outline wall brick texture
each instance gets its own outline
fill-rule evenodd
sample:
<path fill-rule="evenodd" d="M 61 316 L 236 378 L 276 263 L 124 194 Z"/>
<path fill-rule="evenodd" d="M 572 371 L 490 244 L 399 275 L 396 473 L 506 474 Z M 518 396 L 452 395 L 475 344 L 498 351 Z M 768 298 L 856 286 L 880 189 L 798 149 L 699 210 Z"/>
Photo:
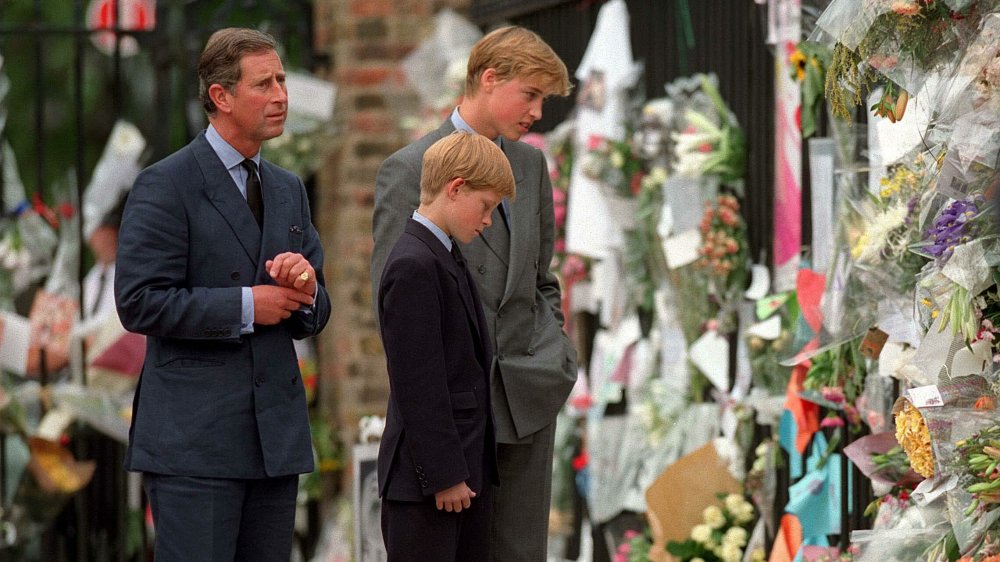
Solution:
<path fill-rule="evenodd" d="M 356 439 L 358 419 L 367 414 L 383 415 L 389 387 L 381 344 L 375 328 L 369 271 L 372 248 L 371 225 L 376 171 L 383 159 L 409 141 L 399 123 L 404 114 L 417 108 L 416 96 L 406 84 L 397 65 L 432 29 L 434 13 L 446 6 L 467 14 L 469 0 L 314 0 L 316 51 L 328 55 L 331 62 L 323 77 L 337 84 L 336 116 L 337 133 L 329 148 L 329 156 L 317 174 L 317 202 L 314 217 L 326 248 L 326 274 L 334 315 L 319 341 L 320 403 L 324 417 L 339 427 L 343 439 L 350 444 Z"/>

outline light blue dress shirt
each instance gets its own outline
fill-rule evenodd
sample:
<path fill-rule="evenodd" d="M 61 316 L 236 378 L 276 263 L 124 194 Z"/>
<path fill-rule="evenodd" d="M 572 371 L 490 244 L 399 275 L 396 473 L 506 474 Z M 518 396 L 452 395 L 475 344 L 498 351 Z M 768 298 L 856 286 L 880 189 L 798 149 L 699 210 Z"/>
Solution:
<path fill-rule="evenodd" d="M 446 250 L 450 253 L 452 248 L 452 240 L 444 231 L 430 220 L 422 215 L 415 209 L 412 216 L 413 219 L 426 227 L 445 246 Z"/>
<path fill-rule="evenodd" d="M 246 158 L 221 137 L 221 136 L 211 123 L 206 130 L 206 139 L 212 148 L 228 171 L 240 193 L 246 198 L 246 184 L 248 176 L 247 170 L 241 164 Z M 253 333 L 254 309 L 252 287 L 242 287 L 241 300 L 242 304 L 241 317 L 241 334 Z M 260 163 L 260 151 L 251 158 L 259 169 Z"/>

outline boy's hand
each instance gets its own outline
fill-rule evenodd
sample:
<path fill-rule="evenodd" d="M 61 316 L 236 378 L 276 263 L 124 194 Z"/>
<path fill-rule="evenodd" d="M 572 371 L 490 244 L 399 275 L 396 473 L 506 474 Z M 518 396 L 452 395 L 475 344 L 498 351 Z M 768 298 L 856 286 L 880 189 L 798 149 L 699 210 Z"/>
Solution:
<path fill-rule="evenodd" d="M 448 512 L 461 512 L 463 508 L 469 508 L 471 505 L 471 499 L 478 495 L 470 489 L 464 481 L 451 487 L 436 493 L 435 494 L 436 507 L 440 510 L 443 509 Z"/>

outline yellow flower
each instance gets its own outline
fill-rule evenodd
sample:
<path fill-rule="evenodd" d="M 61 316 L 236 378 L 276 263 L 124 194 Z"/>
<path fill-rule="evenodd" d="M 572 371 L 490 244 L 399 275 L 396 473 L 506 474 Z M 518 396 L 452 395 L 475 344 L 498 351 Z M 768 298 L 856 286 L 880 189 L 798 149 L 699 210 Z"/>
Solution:
<path fill-rule="evenodd" d="M 789 63 L 795 70 L 796 80 L 801 81 L 805 79 L 807 57 L 798 47 L 789 57 Z"/>
<path fill-rule="evenodd" d="M 934 477 L 934 459 L 929 431 L 923 417 L 917 408 L 913 407 L 910 402 L 905 401 L 902 410 L 896 414 L 896 438 L 909 459 L 912 467 L 916 472 L 927 478 Z"/>

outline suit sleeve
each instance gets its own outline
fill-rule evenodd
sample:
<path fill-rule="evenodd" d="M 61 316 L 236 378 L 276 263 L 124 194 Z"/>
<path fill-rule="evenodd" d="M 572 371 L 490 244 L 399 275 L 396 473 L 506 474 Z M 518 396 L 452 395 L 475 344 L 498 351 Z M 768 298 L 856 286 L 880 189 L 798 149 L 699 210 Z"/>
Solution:
<path fill-rule="evenodd" d="M 159 168 L 149 168 L 138 177 L 128 199 L 120 228 L 116 264 L 115 294 L 120 319 L 127 330 L 149 336 L 194 339 L 239 339 L 241 318 L 241 287 L 189 287 L 187 281 L 189 277 L 188 264 L 190 250 L 188 220 L 185 204 L 191 198 L 191 194 L 182 194 L 170 175 Z"/>
<path fill-rule="evenodd" d="M 309 262 L 315 270 L 317 278 L 317 291 L 313 307 L 296 312 L 284 322 L 294 338 L 299 339 L 316 335 L 324 328 L 328 321 L 331 313 L 331 305 L 328 292 L 325 286 L 324 265 L 324 253 L 319 235 L 311 219 L 311 213 L 305 188 L 300 179 L 296 177 L 296 180 L 303 211 L 300 224 L 307 225 L 301 253 Z"/>
<path fill-rule="evenodd" d="M 415 466 L 422 466 L 429 486 L 424 495 L 430 495 L 471 478 L 460 438 L 452 416 L 444 348 L 445 342 L 441 328 L 443 304 L 437 273 L 432 266 L 411 258 L 394 261 L 387 272 L 380 301 L 381 325 L 393 400 L 402 421 L 404 439 Z"/>
<path fill-rule="evenodd" d="M 375 202 L 372 225 L 374 244 L 370 271 L 373 297 L 378 294 L 382 273 L 390 251 L 404 230 L 408 218 L 419 205 L 419 192 L 420 170 L 407 162 L 397 153 L 386 159 L 381 165 L 377 174 L 375 190 Z"/>

